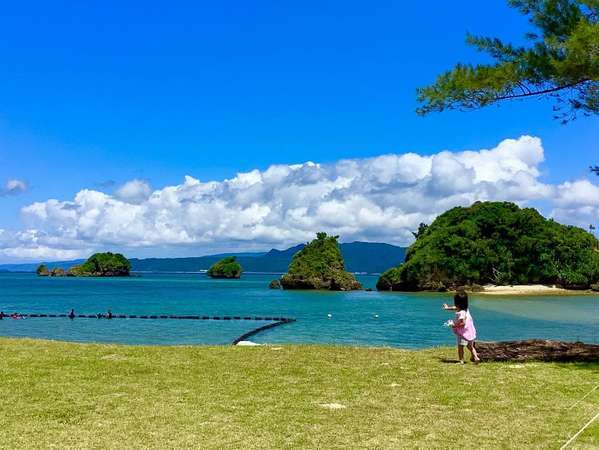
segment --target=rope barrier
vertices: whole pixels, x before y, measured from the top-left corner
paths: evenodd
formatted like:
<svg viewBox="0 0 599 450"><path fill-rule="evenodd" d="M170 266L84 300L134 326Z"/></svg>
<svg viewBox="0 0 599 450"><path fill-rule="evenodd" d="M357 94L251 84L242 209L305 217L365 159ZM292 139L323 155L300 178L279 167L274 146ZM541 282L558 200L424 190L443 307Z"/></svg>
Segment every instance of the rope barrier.
<svg viewBox="0 0 599 450"><path fill-rule="evenodd" d="M25 318L68 318L72 320L81 318L86 319L104 319L108 320L119 319L165 320L185 320L242 321L263 321L272 322L260 326L245 333L233 340L232 345L235 345L240 342L265 330L297 321L296 319L283 317L257 316L221 316L179 315L141 315L105 314L76 314L72 310L70 314L25 313L18 313L6 314L0 311L0 320L4 318L22 319Z"/></svg>
<svg viewBox="0 0 599 450"><path fill-rule="evenodd" d="M596 390L599 388L599 383L581 398L569 407L568 410L572 409L580 403L590 395Z"/></svg>
<svg viewBox="0 0 599 450"><path fill-rule="evenodd" d="M232 342L232 345L237 345L239 342L247 340L248 338L268 329L276 327L284 324L291 323L297 321L294 319L285 318L281 318L275 322L261 326L243 334L237 338Z"/></svg>
<svg viewBox="0 0 599 450"><path fill-rule="evenodd" d="M228 316L172 315L158 315L154 314L150 315L134 315L112 314L110 316L107 314L75 314L71 316L66 314L32 313L9 313L11 314L2 313L0 319L4 318L8 319L12 318L16 319L27 318L69 318L73 319L82 318L105 319L107 320L120 319L142 319L163 320L167 319L176 320L218 320L229 321L233 320L238 321L263 321L287 323L295 321L294 319L284 317L256 316Z"/></svg>

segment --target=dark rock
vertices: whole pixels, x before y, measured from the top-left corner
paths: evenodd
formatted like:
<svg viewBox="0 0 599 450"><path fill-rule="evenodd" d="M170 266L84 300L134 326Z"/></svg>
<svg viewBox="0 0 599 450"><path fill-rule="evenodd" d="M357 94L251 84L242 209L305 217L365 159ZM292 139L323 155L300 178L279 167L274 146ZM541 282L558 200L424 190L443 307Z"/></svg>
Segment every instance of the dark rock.
<svg viewBox="0 0 599 450"><path fill-rule="evenodd" d="M482 361L513 361L520 362L538 360L536 361L577 362L599 362L599 345L589 344L578 342L573 343L547 340L523 340L521 341L491 342L476 342L476 348L480 356Z"/></svg>
<svg viewBox="0 0 599 450"><path fill-rule="evenodd" d="M599 292L599 283L595 283L590 286L591 290L594 291Z"/></svg>
<svg viewBox="0 0 599 450"><path fill-rule="evenodd" d="M66 276L66 273L64 269L60 268L53 268L50 272L50 276L55 277L62 277Z"/></svg>
<svg viewBox="0 0 599 450"><path fill-rule="evenodd" d="M339 291L343 291L358 290L362 289L361 284L349 273L346 272L342 275L340 274L331 278L329 288L330 290Z"/></svg>
<svg viewBox="0 0 599 450"><path fill-rule="evenodd" d="M281 283L280 280L276 279L274 280L272 280L269 284L269 288L272 289L282 289Z"/></svg>
<svg viewBox="0 0 599 450"><path fill-rule="evenodd" d="M482 292L484 291L484 287L478 284L475 283L469 286L468 285L467 291L472 292Z"/></svg>

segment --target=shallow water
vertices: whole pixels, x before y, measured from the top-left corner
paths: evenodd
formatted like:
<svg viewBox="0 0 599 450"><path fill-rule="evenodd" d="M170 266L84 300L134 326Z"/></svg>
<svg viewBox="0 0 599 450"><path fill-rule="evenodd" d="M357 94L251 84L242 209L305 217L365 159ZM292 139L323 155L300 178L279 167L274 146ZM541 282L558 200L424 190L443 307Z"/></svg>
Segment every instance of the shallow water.
<svg viewBox="0 0 599 450"><path fill-rule="evenodd" d="M425 293L416 294L365 292L325 292L269 290L268 283L275 275L247 274L240 280L212 280L201 274L144 274L138 277L124 278L39 278L32 274L0 273L0 310L9 313L16 311L26 313L66 313L73 307L78 314L104 313L110 308L114 314L186 314L220 316L283 316L296 318L297 322L280 326L257 335L252 340L271 343L316 343L414 348L454 344L454 336L441 324L453 315L441 310L441 304L451 302L450 295ZM0 322L0 336L23 336L85 342L104 342L134 344L225 344L265 322L120 319L116 320L45 318L14 320L6 318ZM504 340L532 338L578 340L599 344L599 296L560 296L556 297L473 297L470 308L481 340ZM359 277L366 287L375 287L376 276Z"/></svg>

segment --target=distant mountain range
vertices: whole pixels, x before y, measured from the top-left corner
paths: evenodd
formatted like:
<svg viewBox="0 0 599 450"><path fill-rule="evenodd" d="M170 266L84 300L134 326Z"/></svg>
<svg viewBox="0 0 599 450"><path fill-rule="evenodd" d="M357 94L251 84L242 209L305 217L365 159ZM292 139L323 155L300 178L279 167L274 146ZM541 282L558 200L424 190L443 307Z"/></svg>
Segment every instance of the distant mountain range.
<svg viewBox="0 0 599 450"><path fill-rule="evenodd" d="M268 272L281 273L285 272L294 254L303 248L304 243L284 250L273 249L265 253L230 253L196 257L174 258L147 258L143 259L131 258L132 272L196 272L206 270L217 261L225 256L236 255L245 272ZM339 244L345 261L346 269L351 272L380 273L404 261L406 248L383 243L352 242ZM8 264L0 265L0 271L19 272L34 272L40 263L31 264ZM77 264L81 264L85 260L72 260L74 261L50 262L44 262L50 267L60 267L66 269Z"/></svg>

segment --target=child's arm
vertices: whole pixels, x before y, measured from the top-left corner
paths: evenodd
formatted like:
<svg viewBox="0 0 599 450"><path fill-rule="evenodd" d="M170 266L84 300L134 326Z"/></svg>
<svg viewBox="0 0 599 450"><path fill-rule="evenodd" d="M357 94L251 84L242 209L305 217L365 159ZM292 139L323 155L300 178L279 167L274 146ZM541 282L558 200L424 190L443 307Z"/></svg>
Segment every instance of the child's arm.
<svg viewBox="0 0 599 450"><path fill-rule="evenodd" d="M447 310L454 311L458 309L454 306L449 306L448 304L444 303L442 307L443 307L444 310Z"/></svg>
<svg viewBox="0 0 599 450"><path fill-rule="evenodd" d="M463 319L458 319L460 320L455 320L453 324L452 328L459 328L465 326L465 320Z"/></svg>

